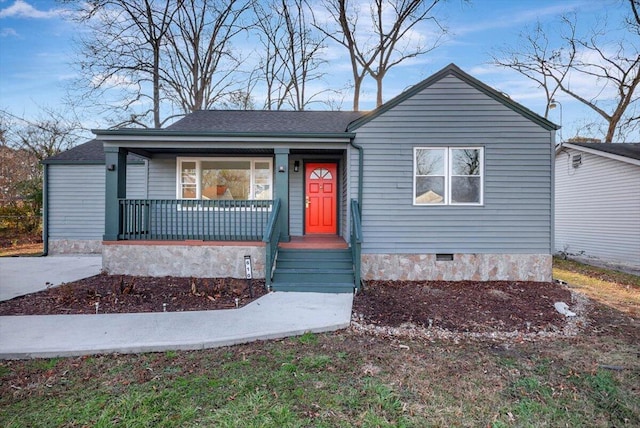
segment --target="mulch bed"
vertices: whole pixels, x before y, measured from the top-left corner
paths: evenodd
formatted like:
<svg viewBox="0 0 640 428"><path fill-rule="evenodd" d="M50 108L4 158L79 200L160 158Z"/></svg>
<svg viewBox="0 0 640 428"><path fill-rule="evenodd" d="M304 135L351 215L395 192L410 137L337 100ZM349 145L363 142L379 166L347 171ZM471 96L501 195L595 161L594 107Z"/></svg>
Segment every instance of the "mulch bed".
<svg viewBox="0 0 640 428"><path fill-rule="evenodd" d="M251 297L247 279L213 278L141 277L102 274L16 298L0 303L0 315L43 315L66 314L96 314L96 304L98 313L117 313L206 310L229 309L243 306L265 294L264 281L256 280L251 281Z"/></svg>
<svg viewBox="0 0 640 428"><path fill-rule="evenodd" d="M572 297L568 288L552 283L524 282L451 282L369 281L354 300L353 312L367 323L394 327L409 323L423 327L436 327L458 332L522 331L533 332L562 327L566 317L557 312L553 305L560 300L572 306ZM96 314L96 304L98 313L183 311L228 309L242 306L266 294L263 280L251 281L253 297L249 293L248 283L245 279L215 278L137 277L102 274L0 303L0 315Z"/></svg>
<svg viewBox="0 0 640 428"><path fill-rule="evenodd" d="M359 296L354 301L353 313L361 315L365 322L378 325L397 327L407 322L422 327L437 327L456 332L518 331L533 332L563 327L566 317L557 312L554 307L555 302L562 301L571 306L572 300L571 292L565 287L553 283L496 281L486 282L465 281L457 282L430 281L414 282L406 281L402 282L370 281Z"/></svg>

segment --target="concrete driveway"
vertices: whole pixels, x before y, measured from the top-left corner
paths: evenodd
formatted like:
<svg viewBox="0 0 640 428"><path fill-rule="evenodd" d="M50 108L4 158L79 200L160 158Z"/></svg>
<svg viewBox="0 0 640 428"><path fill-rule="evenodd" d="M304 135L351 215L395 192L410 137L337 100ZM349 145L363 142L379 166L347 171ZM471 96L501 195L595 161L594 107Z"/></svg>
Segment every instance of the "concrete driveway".
<svg viewBox="0 0 640 428"><path fill-rule="evenodd" d="M18 296L42 290L49 287L99 274L102 267L102 259L100 255L84 256L58 256L36 257L0 257L0 301L8 300Z"/></svg>

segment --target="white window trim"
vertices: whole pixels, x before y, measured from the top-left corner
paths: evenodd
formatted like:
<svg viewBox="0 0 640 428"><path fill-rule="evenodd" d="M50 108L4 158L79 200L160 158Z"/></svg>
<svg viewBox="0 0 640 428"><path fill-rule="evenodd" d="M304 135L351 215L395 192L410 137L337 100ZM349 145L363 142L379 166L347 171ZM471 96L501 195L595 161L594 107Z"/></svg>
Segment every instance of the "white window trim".
<svg viewBox="0 0 640 428"><path fill-rule="evenodd" d="M413 206L426 207L459 206L484 206L484 146L417 146L413 148L413 173L412 202ZM451 150L480 150L480 195L479 202L469 203L451 202L451 178L455 176L452 175L451 154ZM440 203L425 204L416 203L416 195L417 161L416 163L417 150L444 150L444 160L445 166L444 179L444 200Z"/></svg>
<svg viewBox="0 0 640 428"><path fill-rule="evenodd" d="M176 199L181 200L202 200L201 165L202 161L249 161L251 166L250 173L250 181L249 200L253 200L255 195L253 194L255 187L255 163L260 162L268 162L271 173L271 184L272 199L273 197L273 159L268 157L262 158L236 157L177 157L176 162ZM196 162L196 198L182 198L182 162Z"/></svg>

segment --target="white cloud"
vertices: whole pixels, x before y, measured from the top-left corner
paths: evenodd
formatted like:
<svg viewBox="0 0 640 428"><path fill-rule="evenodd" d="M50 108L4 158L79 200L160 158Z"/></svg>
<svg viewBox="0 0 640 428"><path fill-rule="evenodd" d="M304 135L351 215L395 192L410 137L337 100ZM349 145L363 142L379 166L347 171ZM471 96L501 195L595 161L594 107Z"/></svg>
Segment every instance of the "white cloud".
<svg viewBox="0 0 640 428"><path fill-rule="evenodd" d="M456 23L453 27L455 36L461 36L467 34L520 26L550 17L557 16L583 7L583 2L574 2L566 3L562 2L549 6L525 10L512 10L507 13L503 13L497 16L493 16L489 19L476 21L470 24L466 23Z"/></svg>
<svg viewBox="0 0 640 428"><path fill-rule="evenodd" d="M108 76L102 75L98 75L91 78L91 84L95 87L101 86L108 88L134 89L137 87L130 78L120 75L114 75Z"/></svg>
<svg viewBox="0 0 640 428"><path fill-rule="evenodd" d="M15 29L6 27L8 28L4 28L0 29L0 37L10 37L8 36L14 37L18 37L19 35Z"/></svg>
<svg viewBox="0 0 640 428"><path fill-rule="evenodd" d="M0 18L16 18L39 19L48 19L58 17L67 13L64 9L50 9L46 11L39 10L25 1L23 0L16 0L13 4L0 10Z"/></svg>

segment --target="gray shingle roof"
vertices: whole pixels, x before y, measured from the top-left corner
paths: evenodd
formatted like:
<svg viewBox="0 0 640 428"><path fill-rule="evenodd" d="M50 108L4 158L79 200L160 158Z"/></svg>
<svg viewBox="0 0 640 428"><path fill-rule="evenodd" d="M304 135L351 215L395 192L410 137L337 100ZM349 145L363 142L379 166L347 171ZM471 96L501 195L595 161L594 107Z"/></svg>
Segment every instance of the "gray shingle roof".
<svg viewBox="0 0 640 428"><path fill-rule="evenodd" d="M289 111L275 110L271 111L243 110L204 110L193 112L165 129L168 131L195 132L248 133L275 133L279 134L288 133L337 133L346 132L348 124L364 115L362 112L324 111Z"/></svg>
<svg viewBox="0 0 640 428"><path fill-rule="evenodd" d="M604 152L633 159L640 160L640 143L572 143L570 144Z"/></svg>

